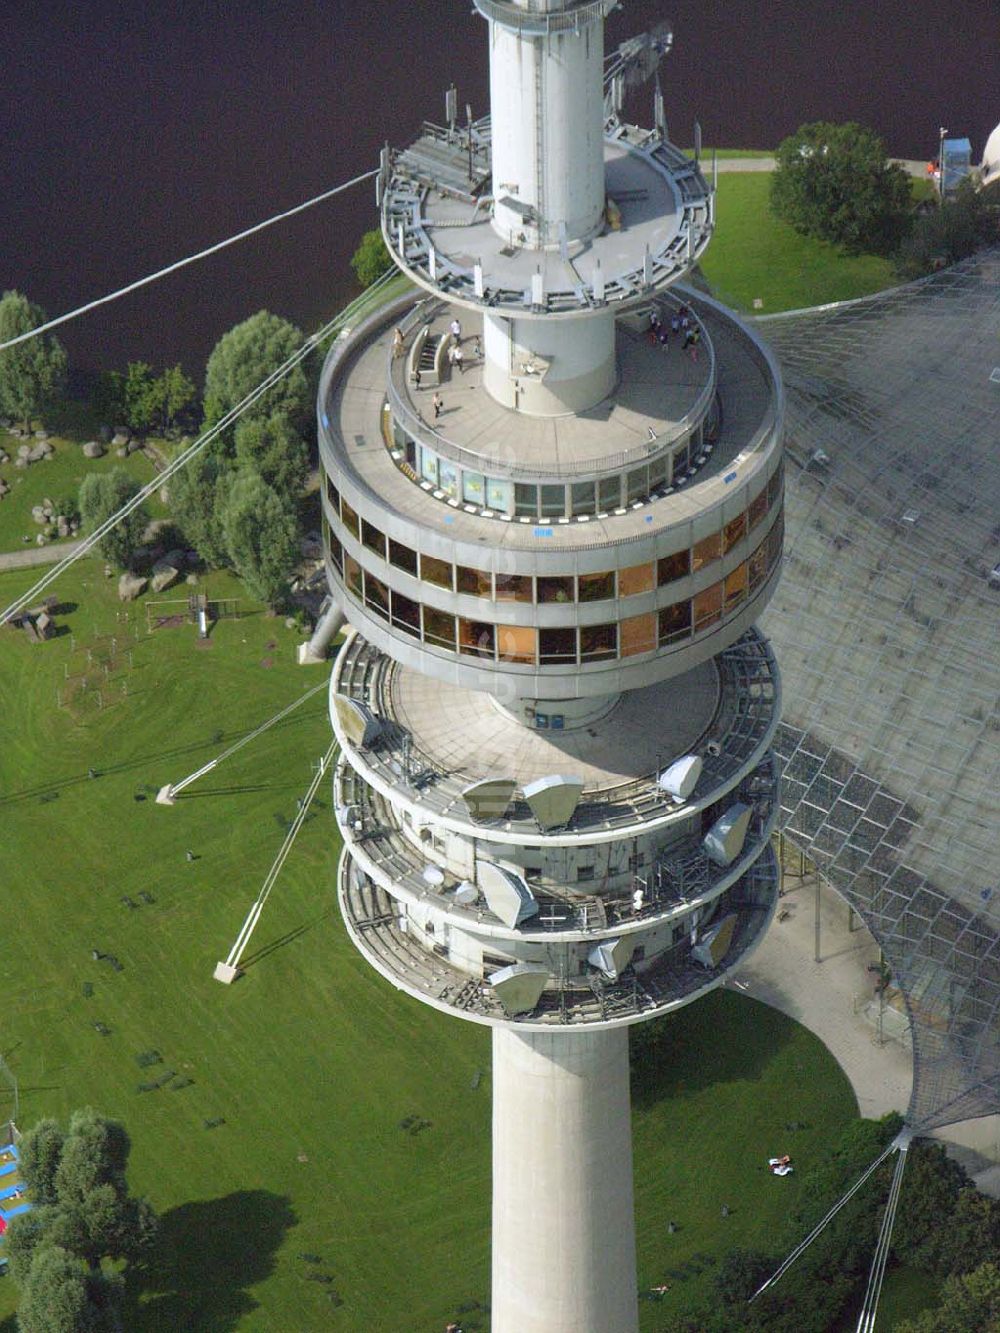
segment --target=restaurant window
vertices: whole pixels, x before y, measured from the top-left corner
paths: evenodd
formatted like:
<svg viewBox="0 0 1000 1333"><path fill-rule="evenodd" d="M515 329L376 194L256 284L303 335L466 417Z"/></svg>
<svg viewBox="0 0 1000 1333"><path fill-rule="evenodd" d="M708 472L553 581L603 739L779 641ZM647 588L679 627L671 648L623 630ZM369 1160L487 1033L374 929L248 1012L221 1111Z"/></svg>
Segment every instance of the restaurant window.
<svg viewBox="0 0 1000 1333"><path fill-rule="evenodd" d="M745 599L747 591L747 563L744 562L726 576L724 598L725 610L727 614L736 608Z"/></svg>
<svg viewBox="0 0 1000 1333"><path fill-rule="evenodd" d="M720 558L722 550L721 533L713 533L696 542L692 550L691 568L694 573L704 566Z"/></svg>
<svg viewBox="0 0 1000 1333"><path fill-rule="evenodd" d="M660 558L657 563L657 585L661 586L687 576L690 571L690 551L686 548L677 552Z"/></svg>
<svg viewBox="0 0 1000 1333"><path fill-rule="evenodd" d="M693 598L694 627L697 632L720 620L722 608L723 584L718 582L705 589Z"/></svg>
<svg viewBox="0 0 1000 1333"><path fill-rule="evenodd" d="M578 596L580 602L589 602L612 599L615 595L615 571L610 571L578 575Z"/></svg>
<svg viewBox="0 0 1000 1333"><path fill-rule="evenodd" d="M358 516L346 500L342 499L341 508L341 515L344 526L355 538L358 538L360 530Z"/></svg>
<svg viewBox="0 0 1000 1333"><path fill-rule="evenodd" d="M418 603L396 591L391 590L391 617L393 625L416 638L420 638L420 607Z"/></svg>
<svg viewBox="0 0 1000 1333"><path fill-rule="evenodd" d="M367 607L380 617L384 619L389 619L389 596L387 586L369 572L365 571L364 579L365 593L365 603Z"/></svg>
<svg viewBox="0 0 1000 1333"><path fill-rule="evenodd" d="M496 574L496 601L533 602L533 580L531 576L508 574Z"/></svg>
<svg viewBox="0 0 1000 1333"><path fill-rule="evenodd" d="M357 561L345 552L344 563L344 576L347 587L360 599L362 595L362 585L361 568Z"/></svg>
<svg viewBox="0 0 1000 1333"><path fill-rule="evenodd" d="M533 518L538 516L538 501L537 486L528 484L515 483L514 489L515 511L515 516Z"/></svg>
<svg viewBox="0 0 1000 1333"><path fill-rule="evenodd" d="M571 488L571 514L576 515L593 515L596 511L596 487L594 481L574 483Z"/></svg>
<svg viewBox="0 0 1000 1333"><path fill-rule="evenodd" d="M572 576L537 576L537 599L539 603L549 603L554 602L565 603L574 601L574 580Z"/></svg>
<svg viewBox="0 0 1000 1333"><path fill-rule="evenodd" d="M746 530L746 513L741 513L726 524L724 528L723 553L728 553L744 537Z"/></svg>
<svg viewBox="0 0 1000 1333"><path fill-rule="evenodd" d="M655 567L654 563L651 562L619 570L618 575L619 596L624 597L650 591L654 588Z"/></svg>
<svg viewBox="0 0 1000 1333"><path fill-rule="evenodd" d="M537 632L534 627L505 625L496 626L498 654L501 661L534 665L536 657L537 643Z"/></svg>
<svg viewBox="0 0 1000 1333"><path fill-rule="evenodd" d="M332 532L328 531L327 533L329 554L331 562L337 571L342 573L343 567L343 551L342 544Z"/></svg>
<svg viewBox="0 0 1000 1333"><path fill-rule="evenodd" d="M466 655L492 659L495 655L495 626L490 623L463 617L458 617L459 651Z"/></svg>
<svg viewBox="0 0 1000 1333"><path fill-rule="evenodd" d="M455 617L425 605L422 609L423 619L424 639L426 643L454 651L455 645Z"/></svg>
<svg viewBox="0 0 1000 1333"><path fill-rule="evenodd" d="M617 625L614 623L580 627L580 647L581 661L593 661L611 659L617 657Z"/></svg>
<svg viewBox="0 0 1000 1333"><path fill-rule="evenodd" d="M749 588L752 595L761 585L766 577L766 539L756 549L749 558L748 565Z"/></svg>
<svg viewBox="0 0 1000 1333"><path fill-rule="evenodd" d="M660 608L658 615L658 633L660 647L688 637L691 632L691 600L686 600Z"/></svg>
<svg viewBox="0 0 1000 1333"><path fill-rule="evenodd" d="M484 598L492 598L492 576L490 572L459 565L456 568L456 588L457 592Z"/></svg>
<svg viewBox="0 0 1000 1333"><path fill-rule="evenodd" d="M418 570L416 552L410 548L389 538L389 560L392 565L416 577Z"/></svg>
<svg viewBox="0 0 1000 1333"><path fill-rule="evenodd" d="M420 559L420 578L437 586L451 590L453 586L453 567L451 563L422 553Z"/></svg>
<svg viewBox="0 0 1000 1333"><path fill-rule="evenodd" d="M626 657L654 651L657 646L657 618L655 612L642 615L621 621L620 630L621 656Z"/></svg>
<svg viewBox="0 0 1000 1333"><path fill-rule="evenodd" d="M340 494L332 479L327 475L326 482L327 497L335 515L339 516L340 510Z"/></svg>
<svg viewBox="0 0 1000 1333"><path fill-rule="evenodd" d="M563 485L545 484L540 487L541 511L542 518L557 518L565 516L566 506L565 488Z"/></svg>
<svg viewBox="0 0 1000 1333"><path fill-rule="evenodd" d="M755 527L761 522L768 512L768 506L767 491L765 487L755 498L750 504L748 512L748 525L751 529Z"/></svg>
<svg viewBox="0 0 1000 1333"><path fill-rule="evenodd" d="M627 501L631 502L646 496L649 491L648 471L645 466L629 473L627 479Z"/></svg>
<svg viewBox="0 0 1000 1333"><path fill-rule="evenodd" d="M576 662L576 628L541 628L539 632L539 661L541 665L572 664Z"/></svg>
<svg viewBox="0 0 1000 1333"><path fill-rule="evenodd" d="M621 489L621 480L619 476L601 479L598 484L598 508L600 513L620 507Z"/></svg>
<svg viewBox="0 0 1000 1333"><path fill-rule="evenodd" d="M366 519L361 520L361 532L363 544L384 560L386 552L386 540L384 534L376 527Z"/></svg>

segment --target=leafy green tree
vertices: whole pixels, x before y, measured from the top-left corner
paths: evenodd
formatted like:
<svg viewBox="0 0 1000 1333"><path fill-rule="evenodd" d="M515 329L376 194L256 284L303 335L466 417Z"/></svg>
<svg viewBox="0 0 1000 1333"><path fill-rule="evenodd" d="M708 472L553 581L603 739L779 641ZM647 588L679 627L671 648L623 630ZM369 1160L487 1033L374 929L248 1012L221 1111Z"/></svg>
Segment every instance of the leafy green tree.
<svg viewBox="0 0 1000 1333"><path fill-rule="evenodd" d="M959 1164L948 1157L943 1144L924 1139L914 1141L909 1149L893 1238L893 1251L904 1263L923 1263L925 1243L934 1241L941 1228L946 1227L957 1206L961 1194L971 1183L967 1174Z"/></svg>
<svg viewBox="0 0 1000 1333"><path fill-rule="evenodd" d="M996 215L970 180L964 180L955 196L939 207L932 208L918 216L900 248L896 264L901 277L914 279L929 273L940 267L955 263L974 254L980 248L997 240L1000 233Z"/></svg>
<svg viewBox="0 0 1000 1333"><path fill-rule="evenodd" d="M128 427L140 434L145 434L159 417L162 406L162 385L155 377L149 364L140 361L128 363L124 384L124 406Z"/></svg>
<svg viewBox="0 0 1000 1333"><path fill-rule="evenodd" d="M250 593L274 609L280 601L298 557L298 524L294 513L255 472L243 471L236 478L221 510L222 526L231 563Z"/></svg>
<svg viewBox="0 0 1000 1333"><path fill-rule="evenodd" d="M23 1285L29 1275L36 1250L48 1237L53 1209L49 1206L34 1206L30 1211L12 1218L4 1235L10 1273L18 1285Z"/></svg>
<svg viewBox="0 0 1000 1333"><path fill-rule="evenodd" d="M266 419L252 418L242 419L236 424L235 433L236 462L238 467L255 471L289 506L294 506L304 489L308 475L308 450L301 436L297 434L285 414L277 414Z"/></svg>
<svg viewBox="0 0 1000 1333"><path fill-rule="evenodd" d="M949 1216L940 1218L920 1248L918 1261L941 1275L961 1275L1000 1255L1000 1202L969 1186L962 1189ZM905 1196L900 1203L901 1213L905 1208Z"/></svg>
<svg viewBox="0 0 1000 1333"><path fill-rule="evenodd" d="M965 1275L950 1278L945 1282L940 1303L936 1309L924 1312L914 1320L897 1323L894 1327L894 1333L996 1333L1000 1328L1000 1269L996 1262L987 1262Z"/></svg>
<svg viewBox="0 0 1000 1333"><path fill-rule="evenodd" d="M62 390L66 372L66 355L58 339L46 334L28 340L0 353L0 412L17 419L29 430L34 417L41 415ZM47 322L45 312L16 291L6 291L0 299L0 344Z"/></svg>
<svg viewBox="0 0 1000 1333"><path fill-rule="evenodd" d="M206 450L197 455L172 477L169 484L170 509L188 541L198 552L202 560L213 569L229 565L229 554L222 528L221 511L235 477L235 469L229 461Z"/></svg>
<svg viewBox="0 0 1000 1333"><path fill-rule="evenodd" d="M386 247L381 230L377 228L365 232L358 247L352 257L350 263L360 285L366 289L393 266L393 262Z"/></svg>
<svg viewBox="0 0 1000 1333"><path fill-rule="evenodd" d="M213 426L303 345L303 334L291 323L266 311L260 311L222 336L211 354L206 369L204 404L205 426ZM304 436L313 421L313 390L311 381L300 362L242 414L262 419L283 413L295 431ZM221 451L233 455L232 432L228 430Z"/></svg>
<svg viewBox="0 0 1000 1333"><path fill-rule="evenodd" d="M36 1252L30 1272L22 1287L17 1317L19 1333L94 1333L111 1328L108 1304L98 1299L107 1294L101 1281L85 1271L76 1257L59 1246L44 1246Z"/></svg>
<svg viewBox="0 0 1000 1333"><path fill-rule="evenodd" d="M775 170L771 179L771 207L775 214L801 233L843 246L850 252L892 253L904 235L910 222L911 198L909 181L901 168L887 162L885 144L873 131L853 122L842 124L819 122L804 125L779 145Z"/></svg>
<svg viewBox="0 0 1000 1333"><path fill-rule="evenodd" d="M158 381L160 406L164 429L169 428L174 425L180 415L188 410L197 400L197 390L195 384L184 372L180 364L164 369Z"/></svg>
<svg viewBox="0 0 1000 1333"><path fill-rule="evenodd" d="M121 509L140 489L138 483L121 467L104 472L91 472L84 479L79 490L79 509L85 526L92 531ZM120 569L126 569L134 552L141 541L149 516L144 504L140 504L105 535L97 545L105 559Z"/></svg>
<svg viewBox="0 0 1000 1333"><path fill-rule="evenodd" d="M48 1118L40 1121L22 1137L19 1147L19 1157L23 1179L32 1198L37 1205L55 1204L57 1198L56 1185L56 1175L62 1156L66 1136L56 1120Z"/></svg>
<svg viewBox="0 0 1000 1333"><path fill-rule="evenodd" d="M761 1251L739 1248L735 1248L724 1254L714 1275L714 1285L722 1299L728 1304L747 1302L765 1280L778 1268L778 1262Z"/></svg>

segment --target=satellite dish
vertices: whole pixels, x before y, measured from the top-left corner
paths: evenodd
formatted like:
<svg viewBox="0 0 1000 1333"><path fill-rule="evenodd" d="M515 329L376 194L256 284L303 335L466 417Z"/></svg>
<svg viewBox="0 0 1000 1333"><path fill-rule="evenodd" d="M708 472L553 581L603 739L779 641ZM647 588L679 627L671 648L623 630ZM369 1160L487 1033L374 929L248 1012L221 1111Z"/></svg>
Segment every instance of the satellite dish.
<svg viewBox="0 0 1000 1333"><path fill-rule="evenodd" d="M524 786L522 792L531 809L540 828L546 831L567 824L572 817L582 794L584 783L582 778L574 776L551 775L536 780Z"/></svg>
<svg viewBox="0 0 1000 1333"><path fill-rule="evenodd" d="M688 800L694 790L701 775L703 764L702 759L696 755L687 755L676 761L660 774L658 780L659 787L670 796L674 803L681 804Z"/></svg>
<svg viewBox="0 0 1000 1333"><path fill-rule="evenodd" d="M731 865L741 853L745 842L752 810L750 806L741 802L736 802L714 823L703 839L703 847L707 857L722 868Z"/></svg>

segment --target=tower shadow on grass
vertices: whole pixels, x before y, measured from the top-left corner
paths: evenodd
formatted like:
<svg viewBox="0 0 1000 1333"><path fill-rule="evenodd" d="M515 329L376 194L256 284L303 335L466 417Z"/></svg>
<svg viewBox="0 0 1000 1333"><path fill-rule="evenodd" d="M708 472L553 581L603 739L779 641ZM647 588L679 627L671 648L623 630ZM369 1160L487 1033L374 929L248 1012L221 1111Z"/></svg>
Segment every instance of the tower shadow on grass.
<svg viewBox="0 0 1000 1333"><path fill-rule="evenodd" d="M275 1269L275 1257L286 1233L299 1221L288 1198L263 1190L242 1190L217 1199L185 1203L161 1216L159 1236L147 1262L129 1274L125 1326L134 1333L174 1333L179 1329L196 1329L201 1333L233 1333L258 1304L248 1290L268 1278Z"/></svg>
<svg viewBox="0 0 1000 1333"><path fill-rule="evenodd" d="M763 1077L769 1064L794 1035L797 1024L777 1010L753 998L718 989L677 1012L630 1030L631 1091L635 1104L650 1103L685 1091L691 1092L730 1081L754 1081Z"/></svg>

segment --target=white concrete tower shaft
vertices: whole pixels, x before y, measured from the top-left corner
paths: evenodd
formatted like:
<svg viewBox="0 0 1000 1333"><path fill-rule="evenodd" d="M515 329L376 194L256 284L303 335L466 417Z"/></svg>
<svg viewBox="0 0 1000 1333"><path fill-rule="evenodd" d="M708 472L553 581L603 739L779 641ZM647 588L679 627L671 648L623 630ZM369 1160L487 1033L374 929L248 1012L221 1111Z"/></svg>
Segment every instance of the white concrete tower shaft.
<svg viewBox="0 0 1000 1333"><path fill-rule="evenodd" d="M495 1028L493 1036L493 1228L491 1317L493 1333L634 1333L638 1326L627 1029L553 1034Z"/></svg>
<svg viewBox="0 0 1000 1333"><path fill-rule="evenodd" d="M517 27L507 16L490 20L490 71L493 213L493 227L513 248L571 254L604 226L605 195L603 81L603 14L593 6L577 26L538 31L539 9L552 17L580 8L566 0L550 0L546 5L531 4L532 23ZM614 322L610 313L556 321L511 318L484 313L485 387L498 402L531 415L563 415L588 409L610 393L615 381ZM544 275L539 264L537 298L544 303ZM515 12L529 10L525 0L504 7Z"/></svg>

